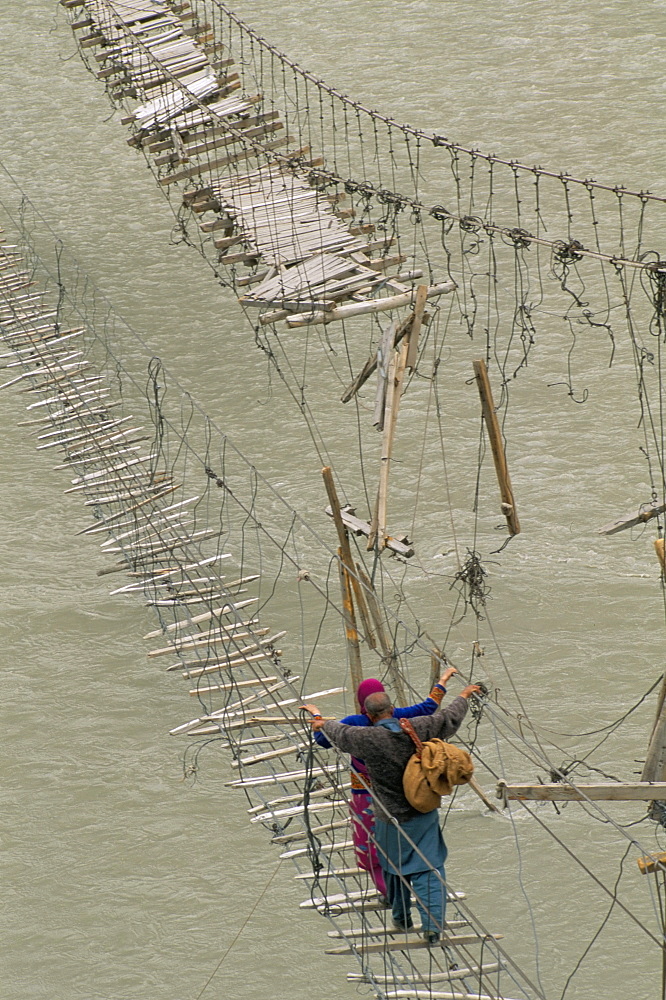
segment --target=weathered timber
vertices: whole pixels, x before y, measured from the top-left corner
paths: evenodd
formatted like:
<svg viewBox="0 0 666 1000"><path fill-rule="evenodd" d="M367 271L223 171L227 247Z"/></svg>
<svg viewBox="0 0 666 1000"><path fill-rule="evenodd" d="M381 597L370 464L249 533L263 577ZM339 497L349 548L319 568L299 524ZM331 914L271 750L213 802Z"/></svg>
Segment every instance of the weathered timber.
<svg viewBox="0 0 666 1000"><path fill-rule="evenodd" d="M416 298L414 304L412 324L409 337L409 349L406 361L406 366L413 371L415 367L418 353L418 344L427 298L428 285L420 285L417 289Z"/></svg>
<svg viewBox="0 0 666 1000"><path fill-rule="evenodd" d="M375 356L369 359L359 374L350 385L341 398L343 404L351 400L351 399L374 372L378 364L378 356L376 353ZM412 312L397 326L394 339L393 346L397 347L400 341L410 332L414 317ZM421 322L425 322L427 318L425 314Z"/></svg>
<svg viewBox="0 0 666 1000"><path fill-rule="evenodd" d="M514 535L520 532L520 527L507 464L502 434L494 405L486 364L483 359L473 361L473 366L478 389L480 396L483 416L490 442L497 477L500 489L502 511L506 519L510 534Z"/></svg>
<svg viewBox="0 0 666 1000"><path fill-rule="evenodd" d="M340 512L346 527L355 534L368 536L370 532L370 523L361 519L356 516L352 507L347 506L342 508ZM408 558L414 555L414 549L409 543L406 536L395 536L387 535L385 546L404 558ZM332 517L332 511L329 506L325 512Z"/></svg>
<svg viewBox="0 0 666 1000"><path fill-rule="evenodd" d="M666 512L666 503L655 505L647 505L643 506L635 513L626 515L607 524L598 530L600 534L609 535L645 523L660 514Z"/></svg>
<svg viewBox="0 0 666 1000"><path fill-rule="evenodd" d="M415 292L409 292L403 294L374 299L356 303L340 306L329 313L323 312L315 312L308 314L297 314L287 318L287 326L294 327L328 323L356 316L382 312L402 307L411 304L415 296ZM428 288L428 299L452 292L456 286L454 282L448 281Z"/></svg>
<svg viewBox="0 0 666 1000"><path fill-rule="evenodd" d="M399 354L393 356L389 374L383 430L379 481L376 504L371 523L371 529L368 537L367 548L372 550L377 544L379 551L385 549L387 536L386 527L388 482L404 375L409 346L409 341L404 341L401 345Z"/></svg>
<svg viewBox="0 0 666 1000"><path fill-rule="evenodd" d="M321 470L330 503L333 518L336 528L343 560L352 586L355 599L362 620L365 638L369 648L376 648L376 643L370 622L370 617L362 588L359 583L355 570L347 530L342 519L340 506L331 468L326 466ZM362 679L362 673L358 682Z"/></svg>
<svg viewBox="0 0 666 1000"><path fill-rule="evenodd" d="M383 661L386 665L391 679L391 683L396 695L395 701L398 706L405 707L408 703L405 691L403 678L398 667L398 663L393 646L388 640L375 590L370 579L365 573L362 567L357 563L356 568L360 583L365 589L365 595L379 641Z"/></svg>
<svg viewBox="0 0 666 1000"><path fill-rule="evenodd" d="M531 785L509 785L500 781L497 786L497 796L508 800L529 801L646 801L656 800L666 801L666 781L654 782L625 782L571 785L562 783Z"/></svg>

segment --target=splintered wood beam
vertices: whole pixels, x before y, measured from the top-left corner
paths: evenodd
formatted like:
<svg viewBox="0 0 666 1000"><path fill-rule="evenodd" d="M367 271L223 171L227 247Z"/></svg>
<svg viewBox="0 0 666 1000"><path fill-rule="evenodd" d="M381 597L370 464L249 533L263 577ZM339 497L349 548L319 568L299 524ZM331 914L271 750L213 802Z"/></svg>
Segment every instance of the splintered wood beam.
<svg viewBox="0 0 666 1000"><path fill-rule="evenodd" d="M376 504L367 545L368 550L373 549L377 542L380 551L386 547L387 492L389 476L404 374L409 347L409 341L403 341L398 355L393 357L389 375L385 415L384 419L380 473Z"/></svg>
<svg viewBox="0 0 666 1000"><path fill-rule="evenodd" d="M375 401L375 407L373 415L373 424L379 431L383 431L388 393L388 385L391 368L391 362L394 357L394 344L398 322L394 320L386 329L381 337L376 356L376 365L378 373Z"/></svg>
<svg viewBox="0 0 666 1000"><path fill-rule="evenodd" d="M255 143L253 149L246 149L241 152L202 163L176 172L159 179L158 183L163 186L168 186L174 183L206 173L217 171L225 166L263 156L266 151L273 150L288 143L294 137L288 136L265 144Z"/></svg>
<svg viewBox="0 0 666 1000"><path fill-rule="evenodd" d="M666 512L666 503L639 509L638 512L626 515L611 522L599 529L599 534L609 535L644 523L648 521L662 513Z"/></svg>
<svg viewBox="0 0 666 1000"><path fill-rule="evenodd" d="M415 367L418 353L418 341L422 324L427 299L428 285L420 285L417 289L413 312L413 318L409 340L409 350L407 356L406 364L409 369L413 371Z"/></svg>
<svg viewBox="0 0 666 1000"><path fill-rule="evenodd" d="M331 469L330 467L323 467L322 474L331 506L331 509L339 540L340 549L351 585L362 622L366 641L370 648L376 648L376 641L371 627L369 614L363 590L355 574L348 533L341 516L339 501Z"/></svg>
<svg viewBox="0 0 666 1000"><path fill-rule="evenodd" d="M396 696L396 702L399 707L404 707L408 704L402 676L398 668L397 660L393 646L388 640L376 593L370 579L365 573L361 566L357 562L356 569L359 579L365 590L366 599L379 641L382 653L382 658L387 667Z"/></svg>
<svg viewBox="0 0 666 1000"><path fill-rule="evenodd" d="M342 305L329 312L318 310L311 313L293 314L288 317L287 326L291 328L317 324L325 324L355 316L391 310L412 304L415 297L415 292L410 291L405 293L381 298L376 298ZM428 290L428 299L452 292L457 287L453 281L447 281L434 286L430 286Z"/></svg>
<svg viewBox="0 0 666 1000"><path fill-rule="evenodd" d="M497 796L502 799L524 801L666 801L666 781L650 782L630 782L569 785L562 783L535 785L508 785L501 781L497 784Z"/></svg>
<svg viewBox="0 0 666 1000"><path fill-rule="evenodd" d="M342 549L338 549L339 562L338 566L342 595L344 620L351 680L354 691L356 691L363 679L359 641L350 584L350 579L344 563Z"/></svg>
<svg viewBox="0 0 666 1000"><path fill-rule="evenodd" d="M355 534L368 536L371 528L370 523L359 518L355 514L352 508L347 506L341 509L341 515L346 527ZM387 536L386 542L385 546L404 558L409 558L414 555L414 549L409 543L407 536ZM326 511L329 516L333 516L330 506Z"/></svg>
<svg viewBox="0 0 666 1000"><path fill-rule="evenodd" d="M506 519L510 535L514 535L520 532L520 525L515 507L515 503L508 469L502 435L495 409L485 361L481 359L473 362L474 372L481 401L483 417L485 422L491 446L496 473L500 489L502 511Z"/></svg>

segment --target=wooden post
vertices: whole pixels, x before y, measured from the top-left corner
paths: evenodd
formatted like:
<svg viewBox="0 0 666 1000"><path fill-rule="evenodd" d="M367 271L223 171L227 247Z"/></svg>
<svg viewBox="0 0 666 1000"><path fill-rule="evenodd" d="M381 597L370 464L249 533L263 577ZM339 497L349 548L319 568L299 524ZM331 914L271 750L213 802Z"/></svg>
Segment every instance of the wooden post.
<svg viewBox="0 0 666 1000"><path fill-rule="evenodd" d="M397 326L396 321L393 321L384 332L377 351L377 366L378 374L374 413L373 414L373 424L379 431L383 430L386 410L389 380L391 372L391 363L394 356L394 343Z"/></svg>
<svg viewBox="0 0 666 1000"><path fill-rule="evenodd" d="M436 684L441 674L441 667L443 663L446 663L446 659L443 655L442 651L437 647L433 647L431 651L431 669L430 678L431 688Z"/></svg>
<svg viewBox="0 0 666 1000"><path fill-rule="evenodd" d="M417 289L413 312L413 320L409 337L409 348L407 356L406 365L411 370L415 369L418 351L418 340L420 332L425 308L427 301L428 285L420 285Z"/></svg>
<svg viewBox="0 0 666 1000"><path fill-rule="evenodd" d="M379 550L385 547L387 508L387 498L388 480L400 400L402 384L410 341L404 340L397 358L393 357L389 374L389 380L384 421L379 483L376 504L367 545L369 550L374 548L376 542L379 538Z"/></svg>
<svg viewBox="0 0 666 1000"><path fill-rule="evenodd" d="M350 578L344 563L342 548L338 548L339 562L339 571L342 595L343 607L349 666L352 685L355 693L363 678L359 642L351 590L349 583Z"/></svg>
<svg viewBox="0 0 666 1000"><path fill-rule="evenodd" d="M490 442L500 490L502 511L506 519L510 534L514 535L520 532L520 526L515 507L515 503L508 470L501 431L494 406L490 384L485 361L481 359L473 362L474 371L481 400L482 411Z"/></svg>
<svg viewBox="0 0 666 1000"><path fill-rule="evenodd" d="M344 564L347 570L363 626L365 638L368 645L372 649L376 648L376 642L370 622L370 618L363 591L355 574L348 533L341 516L340 506L334 482L331 467L324 467L322 474L330 503L334 521L338 535L340 547Z"/></svg>
<svg viewBox="0 0 666 1000"><path fill-rule="evenodd" d="M392 644L388 642L376 594L371 581L357 562L356 567L359 580L365 590L368 606L375 628L384 660L391 678L391 683L396 695L397 706L405 707L408 703L403 680L398 667Z"/></svg>

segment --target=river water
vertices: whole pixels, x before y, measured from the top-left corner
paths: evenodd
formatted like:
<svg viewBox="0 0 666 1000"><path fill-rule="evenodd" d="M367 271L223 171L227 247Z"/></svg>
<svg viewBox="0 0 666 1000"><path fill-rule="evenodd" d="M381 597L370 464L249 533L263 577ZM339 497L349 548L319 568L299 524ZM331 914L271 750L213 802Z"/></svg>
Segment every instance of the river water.
<svg viewBox="0 0 666 1000"><path fill-rule="evenodd" d="M84 521L64 482L17 424L24 416L22 397L7 390L0 394L3 532L0 563L3 733L2 843L3 895L0 995L9 999L194 1000L201 996L259 1000L351 997L344 961L324 957L324 923L297 910L303 894L260 830L248 828L243 803L222 787L225 775L212 755L195 783L182 780L181 752L166 731L183 717L183 694L146 660L141 636L153 626L145 608L110 597L108 582L94 574L101 559L94 543L73 536ZM503 156L663 193L666 2L556 3L412 0L306 3L302 0L244 0L237 12L294 59L370 107ZM60 8L43 0L0 1L1 159L82 265L193 395L268 477L297 500L306 519L321 508L318 466L292 402L269 379L232 295L214 291L209 271L195 255L171 243L168 211L142 161L132 152L99 84L83 68ZM493 624L530 713L559 734L600 729L632 706L660 674L663 663L663 605L651 537L637 532L600 540L595 529L646 497L629 354L621 344L612 376L601 353L583 353L590 405L579 408L533 384L512 440L521 459L512 476L529 527L513 555L497 561ZM541 978L548 997L560 997L567 977L607 913L610 898L539 828L517 813L514 821L488 818L466 798L449 824L450 874L487 925L506 936L507 949ZM617 908L566 995L584 1000L658 996L659 952ZM572 806L546 819L611 889L628 845L619 832ZM654 709L652 700L635 712L596 764L628 780L640 769ZM654 934L659 932L652 899L629 848L621 897ZM435 620L449 590L415 583L425 616ZM618 824L641 819L643 806L609 806ZM644 846L664 845L651 823L634 829ZM537 779L532 767L514 780ZM487 673L503 671L498 656Z"/></svg>

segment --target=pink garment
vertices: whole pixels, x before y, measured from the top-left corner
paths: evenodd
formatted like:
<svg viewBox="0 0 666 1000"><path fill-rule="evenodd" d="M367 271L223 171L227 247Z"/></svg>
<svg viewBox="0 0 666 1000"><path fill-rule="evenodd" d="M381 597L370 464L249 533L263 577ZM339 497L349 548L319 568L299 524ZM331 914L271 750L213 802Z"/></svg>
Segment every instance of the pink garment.
<svg viewBox="0 0 666 1000"><path fill-rule="evenodd" d="M349 807L352 824L352 834L356 859L359 868L369 873L380 895L386 896L387 890L374 839L374 829L375 819L372 800L369 792L355 788L351 795ZM359 684L356 695L361 712L365 715L364 703L368 695L385 691L385 687L379 679L369 678ZM362 774L367 775L367 769L362 761L352 757L353 766Z"/></svg>
<svg viewBox="0 0 666 1000"><path fill-rule="evenodd" d="M385 688L381 681L374 678L368 678L360 683L356 694L358 703L362 713L366 715L364 708L364 703L367 697L371 694L385 691Z"/></svg>
<svg viewBox="0 0 666 1000"><path fill-rule="evenodd" d="M357 864L360 869L369 873L380 895L386 896L387 891L381 866L378 858L376 845L374 839L374 814L372 800L369 792L355 790L351 796L349 809L352 822L352 833Z"/></svg>

